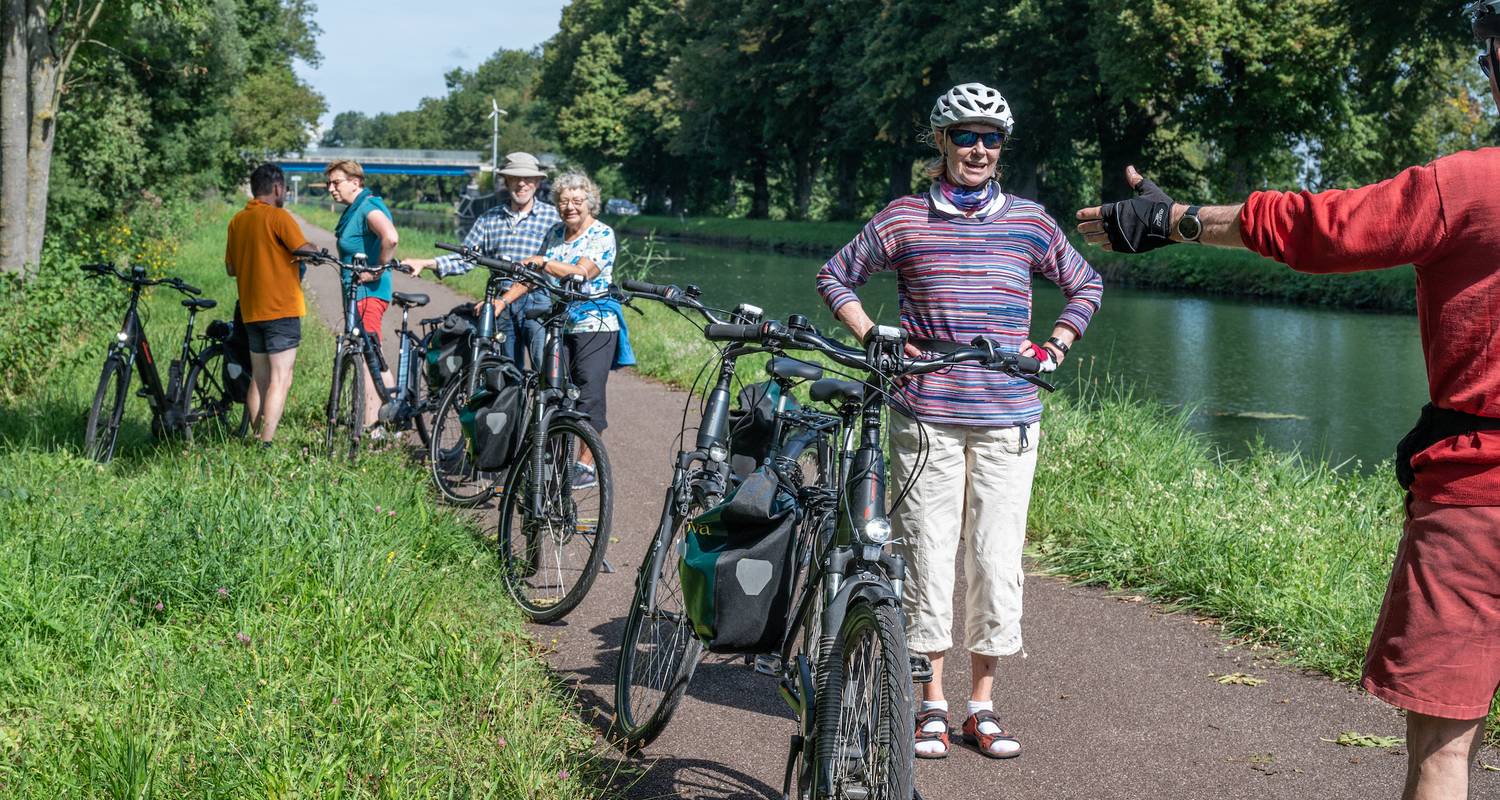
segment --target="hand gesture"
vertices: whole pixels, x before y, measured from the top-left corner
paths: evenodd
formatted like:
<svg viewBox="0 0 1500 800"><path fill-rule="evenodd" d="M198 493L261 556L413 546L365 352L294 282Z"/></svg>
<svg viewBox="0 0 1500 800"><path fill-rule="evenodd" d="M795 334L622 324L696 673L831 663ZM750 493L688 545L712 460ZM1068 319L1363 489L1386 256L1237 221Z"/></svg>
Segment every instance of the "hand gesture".
<svg viewBox="0 0 1500 800"><path fill-rule="evenodd" d="M1126 170L1126 179L1138 197L1078 211L1076 217L1079 222L1077 230L1090 243L1111 251L1130 253L1142 253L1176 243L1171 238L1174 200L1130 165Z"/></svg>

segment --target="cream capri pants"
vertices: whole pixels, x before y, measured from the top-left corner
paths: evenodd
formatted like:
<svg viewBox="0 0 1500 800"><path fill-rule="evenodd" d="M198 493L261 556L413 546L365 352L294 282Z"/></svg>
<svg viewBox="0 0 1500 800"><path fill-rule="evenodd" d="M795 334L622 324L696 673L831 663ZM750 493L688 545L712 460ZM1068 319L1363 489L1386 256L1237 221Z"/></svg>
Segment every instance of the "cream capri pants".
<svg viewBox="0 0 1500 800"><path fill-rule="evenodd" d="M1024 575L1022 561L1030 492L1035 470L1040 424L1028 425L1023 438L1020 426L993 428L927 424L928 460L915 481L910 480L921 455L919 424L900 414L892 412L888 426L894 488L910 492L891 518L898 551L907 561L904 595L909 646L913 653L945 653L953 644L953 603L957 554L961 537L966 543L965 643L970 652L990 656L1012 655L1022 650L1021 618Z"/></svg>

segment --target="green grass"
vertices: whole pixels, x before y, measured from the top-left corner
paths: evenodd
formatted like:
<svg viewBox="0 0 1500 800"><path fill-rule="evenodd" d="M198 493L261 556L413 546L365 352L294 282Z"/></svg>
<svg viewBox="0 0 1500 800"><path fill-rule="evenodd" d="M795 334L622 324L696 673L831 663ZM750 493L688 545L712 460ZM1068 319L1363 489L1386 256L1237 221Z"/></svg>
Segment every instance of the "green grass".
<svg viewBox="0 0 1500 800"><path fill-rule="evenodd" d="M203 443L192 449L149 440L144 401L131 398L117 460L104 468L78 455L80 430L113 319L102 320L89 345L101 358L57 371L45 386L0 409L0 793L6 797L584 797L594 795L603 767L593 759L592 736L546 669L499 584L491 557L466 520L432 502L424 475L396 451L365 455L356 468L319 456L320 412L329 370L332 337L309 318L287 417L271 451L233 441ZM227 208L205 210L172 271L227 303L235 294L220 265ZM184 316L173 295L159 291L148 303L148 329L164 359Z"/></svg>
<svg viewBox="0 0 1500 800"><path fill-rule="evenodd" d="M1402 526L1402 500L1387 464L1371 474L1345 472L1262 447L1243 460L1224 459L1205 436L1188 429L1188 412L1137 399L1117 388L1097 383L1073 397L1061 392L1047 398L1043 440L1030 513L1030 553L1048 570L1083 583L1146 594L1158 601L1217 618L1228 636L1282 649L1290 663L1315 669L1343 681L1356 681L1385 589ZM645 318L631 314L631 335L641 372L678 387L689 387L714 349L691 325L657 304L642 304ZM745 381L763 380L759 362L745 358L739 371ZM1488 725L1492 738L1500 734L1499 704ZM1085 380L1080 376L1064 367L1064 379Z"/></svg>

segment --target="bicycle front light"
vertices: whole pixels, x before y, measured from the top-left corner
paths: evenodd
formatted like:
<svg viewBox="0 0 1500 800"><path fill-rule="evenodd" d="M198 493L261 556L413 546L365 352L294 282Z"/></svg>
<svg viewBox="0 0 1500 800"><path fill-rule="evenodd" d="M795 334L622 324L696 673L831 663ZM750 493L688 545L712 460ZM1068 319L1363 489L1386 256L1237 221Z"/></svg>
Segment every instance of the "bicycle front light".
<svg viewBox="0 0 1500 800"><path fill-rule="evenodd" d="M729 455L727 448L724 445L716 443L709 448L708 453L710 460L716 463L722 463L726 461Z"/></svg>
<svg viewBox="0 0 1500 800"><path fill-rule="evenodd" d="M863 531L863 537L867 542L878 545L882 545L889 541L891 534L892 528L888 519L884 517L875 517L865 524Z"/></svg>

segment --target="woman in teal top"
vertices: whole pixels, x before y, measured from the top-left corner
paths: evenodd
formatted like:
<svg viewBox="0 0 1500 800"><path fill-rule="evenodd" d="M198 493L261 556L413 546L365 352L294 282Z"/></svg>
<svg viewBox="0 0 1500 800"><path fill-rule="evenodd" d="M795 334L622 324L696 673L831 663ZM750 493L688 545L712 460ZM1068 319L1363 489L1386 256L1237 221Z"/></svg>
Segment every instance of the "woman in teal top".
<svg viewBox="0 0 1500 800"><path fill-rule="evenodd" d="M325 170L330 194L336 201L348 204L335 229L338 252L342 263L352 263L356 254L365 254L368 264L387 264L394 258L399 239L390 212L382 200L364 187L364 171L356 161L342 160L333 162ZM361 326L376 342L380 342L383 316L392 299L392 279L388 270L372 281L361 277L356 292L356 306ZM371 425L378 417L380 397L372 382L367 382L365 394L366 402L365 425ZM384 371L382 378L388 386L391 382L391 375ZM346 288L350 279L347 274L343 278Z"/></svg>

